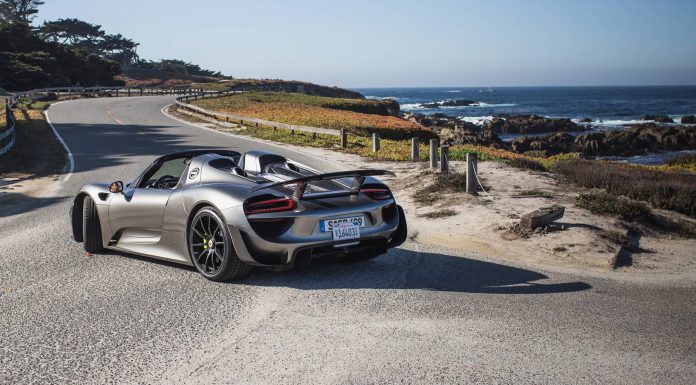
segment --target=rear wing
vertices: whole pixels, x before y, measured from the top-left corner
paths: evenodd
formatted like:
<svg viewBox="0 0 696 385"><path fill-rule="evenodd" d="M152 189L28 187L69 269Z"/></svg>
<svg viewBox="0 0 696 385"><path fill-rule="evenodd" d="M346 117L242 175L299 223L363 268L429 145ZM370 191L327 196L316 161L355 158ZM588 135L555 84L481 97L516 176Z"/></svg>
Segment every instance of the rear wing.
<svg viewBox="0 0 696 385"><path fill-rule="evenodd" d="M336 172L313 175L277 182L266 183L252 188L250 192L255 192L260 190L293 184L297 185L296 186L293 196L296 199L301 199L309 182L323 180L329 180L352 177L355 177L355 179L350 187L351 192L355 193L360 190L367 176L379 176L383 175L396 176L393 172L385 170L366 169L368 170L357 170Z"/></svg>

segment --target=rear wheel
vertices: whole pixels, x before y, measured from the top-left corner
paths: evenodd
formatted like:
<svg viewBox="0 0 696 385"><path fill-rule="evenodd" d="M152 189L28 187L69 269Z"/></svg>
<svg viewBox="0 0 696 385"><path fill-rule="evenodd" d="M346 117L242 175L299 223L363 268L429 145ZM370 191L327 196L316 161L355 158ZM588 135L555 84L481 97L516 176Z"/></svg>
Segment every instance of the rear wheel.
<svg viewBox="0 0 696 385"><path fill-rule="evenodd" d="M102 233L97 210L93 200L90 196L85 196L83 203L83 218L82 223L83 245L86 252L91 253L96 253L103 250Z"/></svg>
<svg viewBox="0 0 696 385"><path fill-rule="evenodd" d="M232 245L231 237L228 228L221 216L211 207L204 207L197 212L190 224L188 234L189 252L193 263L197 270L207 279L218 282L244 278L251 272L252 267L241 261L237 256Z"/></svg>

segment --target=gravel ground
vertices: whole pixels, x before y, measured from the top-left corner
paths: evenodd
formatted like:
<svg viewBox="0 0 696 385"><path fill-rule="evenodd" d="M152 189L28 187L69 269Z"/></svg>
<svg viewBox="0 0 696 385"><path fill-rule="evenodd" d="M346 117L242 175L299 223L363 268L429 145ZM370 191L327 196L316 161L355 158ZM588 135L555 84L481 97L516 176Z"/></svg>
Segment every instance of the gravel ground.
<svg viewBox="0 0 696 385"><path fill-rule="evenodd" d="M696 288L686 285L616 281L608 275L578 276L546 269L498 263L484 256L410 242L373 261L355 264L326 260L300 270L277 273L258 271L242 283L220 284L207 281L190 268L117 253L85 256L69 235L69 198L83 184L94 181L128 180L157 155L192 148L224 146L239 150L270 146L189 126L163 116L159 110L172 100L167 97L77 100L52 106L48 114L75 156L75 173L55 188L52 196L33 200L31 210L0 218L0 383L326 383L330 384L413 383L692 383L696 375ZM277 147L272 149L328 172L341 166Z"/></svg>

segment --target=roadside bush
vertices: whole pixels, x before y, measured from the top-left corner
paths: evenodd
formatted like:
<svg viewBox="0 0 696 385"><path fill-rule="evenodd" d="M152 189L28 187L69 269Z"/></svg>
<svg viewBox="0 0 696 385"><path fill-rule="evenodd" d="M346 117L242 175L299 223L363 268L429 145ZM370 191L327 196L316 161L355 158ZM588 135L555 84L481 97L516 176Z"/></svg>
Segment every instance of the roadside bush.
<svg viewBox="0 0 696 385"><path fill-rule="evenodd" d="M696 154L689 154L670 160L664 164L656 167L656 169L664 171L684 171L694 173L696 173Z"/></svg>
<svg viewBox="0 0 696 385"><path fill-rule="evenodd" d="M611 195L621 195L648 203L654 207L672 210L696 217L696 174L684 172L660 171L620 164L596 161L575 159L556 162L552 170L568 178L571 182L584 187L605 189Z"/></svg>
<svg viewBox="0 0 696 385"><path fill-rule="evenodd" d="M547 168L540 162L532 159L526 158L514 158L505 160L505 163L512 167L529 170L536 171L547 171Z"/></svg>
<svg viewBox="0 0 696 385"><path fill-rule="evenodd" d="M576 204L581 207L586 209L595 214L602 215L617 215L628 221L639 221L649 218L651 211L649 207L643 203L639 202L620 196L616 196L606 192L582 193L576 200Z"/></svg>

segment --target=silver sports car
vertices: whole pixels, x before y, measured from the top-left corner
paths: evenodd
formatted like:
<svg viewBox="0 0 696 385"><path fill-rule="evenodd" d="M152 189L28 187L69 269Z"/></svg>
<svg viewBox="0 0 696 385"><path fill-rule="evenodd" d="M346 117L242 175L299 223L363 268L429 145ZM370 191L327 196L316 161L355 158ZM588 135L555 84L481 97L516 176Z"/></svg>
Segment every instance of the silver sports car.
<svg viewBox="0 0 696 385"><path fill-rule="evenodd" d="M244 154L225 150L198 150L167 155L157 159L132 182L124 186L121 181L85 185L76 195L71 211L72 230L75 241L83 242L86 252L94 253L106 248L192 265L209 280L222 281L245 277L255 265L281 271L299 262L308 262L315 258L334 256L356 261L375 257L404 242L408 233L403 210L396 203L391 191L374 176L393 174L383 170L358 170L323 174L304 165L269 152L253 151Z"/></svg>

